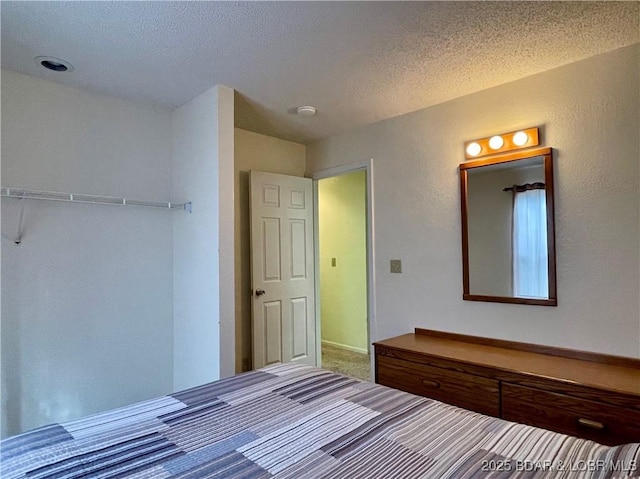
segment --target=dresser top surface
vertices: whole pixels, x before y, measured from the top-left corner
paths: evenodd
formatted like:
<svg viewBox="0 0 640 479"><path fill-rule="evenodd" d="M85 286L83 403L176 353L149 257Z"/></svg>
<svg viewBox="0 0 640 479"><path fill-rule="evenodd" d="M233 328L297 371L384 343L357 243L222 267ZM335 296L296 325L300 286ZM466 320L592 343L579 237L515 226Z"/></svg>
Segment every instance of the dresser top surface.
<svg viewBox="0 0 640 479"><path fill-rule="evenodd" d="M453 339L431 336L427 334L415 334L411 333L375 342L376 345L424 354L436 357L514 373L575 383L585 386L608 390L640 397L640 368L633 366L627 366L604 363L521 350L505 347L482 344Z"/></svg>

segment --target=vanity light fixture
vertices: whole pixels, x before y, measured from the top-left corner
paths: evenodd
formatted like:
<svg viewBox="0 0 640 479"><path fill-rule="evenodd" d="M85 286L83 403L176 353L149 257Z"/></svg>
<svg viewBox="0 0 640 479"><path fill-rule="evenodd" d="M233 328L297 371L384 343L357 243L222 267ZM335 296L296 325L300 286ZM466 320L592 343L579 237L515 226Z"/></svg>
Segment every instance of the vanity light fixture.
<svg viewBox="0 0 640 479"><path fill-rule="evenodd" d="M501 148L504 144L504 139L500 136L492 136L489 141L489 145L492 150L497 150Z"/></svg>
<svg viewBox="0 0 640 479"><path fill-rule="evenodd" d="M482 151L482 147L478 143L474 142L468 144L466 148L466 152L468 156L474 157L478 156L481 152Z"/></svg>
<svg viewBox="0 0 640 479"><path fill-rule="evenodd" d="M512 140L515 145L520 146L524 146L527 142L529 138L528 137L527 133L524 131L517 131L513 136Z"/></svg>
<svg viewBox="0 0 640 479"><path fill-rule="evenodd" d="M530 128L493 136L465 142L465 159L472 159L493 154L503 153L524 148L539 146L539 127Z"/></svg>

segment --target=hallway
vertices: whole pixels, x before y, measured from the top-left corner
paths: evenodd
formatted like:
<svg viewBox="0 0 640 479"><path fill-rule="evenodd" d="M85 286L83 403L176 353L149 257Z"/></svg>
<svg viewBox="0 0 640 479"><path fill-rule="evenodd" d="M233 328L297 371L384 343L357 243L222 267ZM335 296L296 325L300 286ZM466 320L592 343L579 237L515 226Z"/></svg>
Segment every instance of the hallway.
<svg viewBox="0 0 640 479"><path fill-rule="evenodd" d="M350 351L344 349L322 344L322 368L330 370L334 372L366 381L371 381L371 371L369 355Z"/></svg>

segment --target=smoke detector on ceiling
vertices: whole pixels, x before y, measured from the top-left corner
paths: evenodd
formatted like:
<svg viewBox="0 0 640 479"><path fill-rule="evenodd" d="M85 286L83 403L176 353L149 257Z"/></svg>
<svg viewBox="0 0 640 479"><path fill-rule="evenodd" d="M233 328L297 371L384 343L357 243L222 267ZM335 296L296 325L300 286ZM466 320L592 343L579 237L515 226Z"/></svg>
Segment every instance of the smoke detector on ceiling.
<svg viewBox="0 0 640 479"><path fill-rule="evenodd" d="M316 113L316 108L312 106L301 106L296 109L296 113L301 116L314 116Z"/></svg>
<svg viewBox="0 0 640 479"><path fill-rule="evenodd" d="M38 56L34 58L35 63L49 70L57 72L72 72L74 69L73 65L67 61L59 58L48 56Z"/></svg>

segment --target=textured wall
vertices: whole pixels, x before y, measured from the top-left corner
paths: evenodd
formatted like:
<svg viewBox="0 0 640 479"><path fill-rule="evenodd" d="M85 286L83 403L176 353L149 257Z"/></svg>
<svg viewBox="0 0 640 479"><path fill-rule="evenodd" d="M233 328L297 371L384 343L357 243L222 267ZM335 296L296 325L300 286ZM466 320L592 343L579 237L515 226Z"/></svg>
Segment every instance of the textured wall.
<svg viewBox="0 0 640 479"><path fill-rule="evenodd" d="M250 253L250 233L249 170L256 170L295 176L304 176L306 150L304 145L259 134L236 128L235 133L235 241L235 255L236 357L236 372L250 369L252 355L251 320L251 276Z"/></svg>
<svg viewBox="0 0 640 479"><path fill-rule="evenodd" d="M324 179L318 181L318 208L319 264L322 341L349 349L368 353L367 308L366 229L366 174L363 170L348 174ZM336 258L336 265L332 266L331 259Z"/></svg>
<svg viewBox="0 0 640 479"><path fill-rule="evenodd" d="M2 199L2 435L12 434L52 422L63 421L167 393L173 389L172 298L172 220L182 212L139 208ZM171 113L167 110L102 96L8 71L2 71L2 185L27 188L166 201L171 199ZM20 247L9 240L17 233L20 204L24 202L24 237Z"/></svg>
<svg viewBox="0 0 640 479"><path fill-rule="evenodd" d="M307 146L308 172L374 158L374 189L377 316L372 325L372 340L408 332L415 326L639 357L640 353L639 206L640 52L637 44L360 129ZM457 166L463 159L463 141L540 124L544 144L554 147L555 161L557 265L558 273L558 307L547 307L462 301L460 198ZM403 274L389 274L389 258L403 258Z"/></svg>

